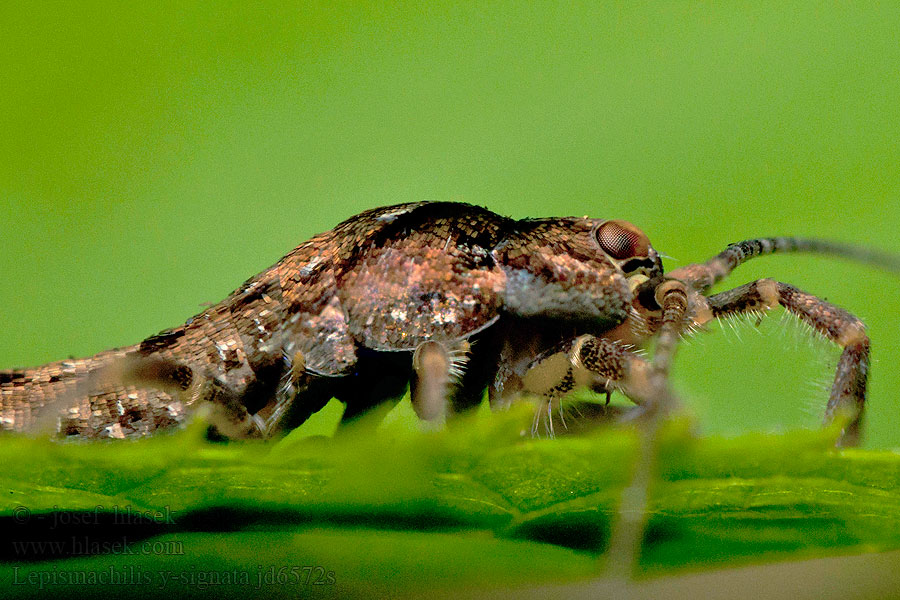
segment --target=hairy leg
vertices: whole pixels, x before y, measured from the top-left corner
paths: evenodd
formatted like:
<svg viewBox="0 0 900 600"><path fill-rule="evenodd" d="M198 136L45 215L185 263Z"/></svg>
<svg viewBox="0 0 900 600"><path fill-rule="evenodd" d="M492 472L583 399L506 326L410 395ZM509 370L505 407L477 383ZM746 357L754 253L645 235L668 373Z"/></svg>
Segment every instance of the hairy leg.
<svg viewBox="0 0 900 600"><path fill-rule="evenodd" d="M495 367L498 361L498 346L496 336L482 335L474 338L450 343L431 341L420 344L413 356L413 370L410 382L410 392L412 404L419 417L425 420L438 420L443 417L462 413L480 405L489 382L495 376Z"/></svg>
<svg viewBox="0 0 900 600"><path fill-rule="evenodd" d="M609 573L614 577L627 580L631 577L639 561L648 517L649 497L653 482L657 476L659 456L659 434L663 418L676 409L678 402L669 385L668 375L685 323L685 317L689 309L689 290L683 282L676 280L666 280L654 289L655 300L662 310L653 360L648 369L646 387L649 395L644 417L640 422L638 454L631 480L622 493L620 504L607 552Z"/></svg>
<svg viewBox="0 0 900 600"><path fill-rule="evenodd" d="M415 351L413 357L413 372L410 383L410 393L412 406L420 419L428 421L439 421L446 417L449 392L454 378L458 373L453 372L454 367L453 358L445 345L435 341L427 341L420 344Z"/></svg>
<svg viewBox="0 0 900 600"><path fill-rule="evenodd" d="M499 368L495 379L490 388L492 406L507 406L523 395L539 398L532 432L536 435L542 422L549 434L555 434L554 419L568 429L561 405L562 398L576 389L587 388L599 393L619 391L635 403L645 407L655 401L655 392L651 383L651 366L647 360L622 343L588 334L566 340L539 354L529 362L516 368ZM583 419L607 420L615 410L596 405L574 403L569 407Z"/></svg>
<svg viewBox="0 0 900 600"><path fill-rule="evenodd" d="M825 424L840 416L848 421L838 442L840 446L858 446L865 403L867 374L869 361L869 341L863 323L856 317L847 311L787 284L781 283L768 279L761 279L709 297L708 301L714 317L718 318L739 313L762 313L780 304L794 315L811 326L818 332L843 348L825 414Z"/></svg>

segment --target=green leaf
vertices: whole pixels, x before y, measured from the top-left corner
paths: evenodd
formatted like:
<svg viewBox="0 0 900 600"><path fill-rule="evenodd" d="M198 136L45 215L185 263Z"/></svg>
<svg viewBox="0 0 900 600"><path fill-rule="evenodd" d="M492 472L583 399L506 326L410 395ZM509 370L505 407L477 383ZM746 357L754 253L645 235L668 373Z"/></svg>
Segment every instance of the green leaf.
<svg viewBox="0 0 900 600"><path fill-rule="evenodd" d="M8 435L0 446L3 488L0 516L8 533L0 583L10 593L37 593L39 589L88 594L97 585L128 579L120 591L164 595L210 587L252 594L336 596L421 589L543 584L601 577L611 526L637 450L635 431L606 427L585 435L536 440L522 435L530 430L530 414L514 411L485 418L481 415L441 432L422 433L397 426L374 428L369 423L329 438L292 435L278 443L211 444L202 439L200 424L178 434L133 442L65 444ZM900 548L900 458L895 453L832 449L834 431L696 439L683 422L673 422L664 430L660 442L660 473L652 491L649 520L640 566L644 576L660 577L677 570ZM331 583L314 585L296 574L334 579Z"/></svg>

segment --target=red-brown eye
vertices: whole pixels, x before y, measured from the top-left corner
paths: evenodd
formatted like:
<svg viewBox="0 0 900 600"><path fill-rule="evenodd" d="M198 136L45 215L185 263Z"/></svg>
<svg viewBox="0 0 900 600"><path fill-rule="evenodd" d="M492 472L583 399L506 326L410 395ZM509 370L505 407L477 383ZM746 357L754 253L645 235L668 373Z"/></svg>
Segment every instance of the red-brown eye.
<svg viewBox="0 0 900 600"><path fill-rule="evenodd" d="M649 241L643 233L633 225L625 221L614 220L605 222L596 230L596 238L602 249L611 257L618 260L639 256L646 256L649 248Z"/></svg>

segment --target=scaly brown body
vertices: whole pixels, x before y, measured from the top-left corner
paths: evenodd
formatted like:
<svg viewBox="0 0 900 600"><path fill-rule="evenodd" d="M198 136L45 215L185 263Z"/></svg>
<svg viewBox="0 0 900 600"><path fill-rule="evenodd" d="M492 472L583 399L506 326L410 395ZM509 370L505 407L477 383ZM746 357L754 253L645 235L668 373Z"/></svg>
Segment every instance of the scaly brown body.
<svg viewBox="0 0 900 600"><path fill-rule="evenodd" d="M670 337L720 315L765 310L780 303L846 348L828 411L852 405L857 424L864 400L868 345L861 323L846 312L780 283L764 281L707 299L702 293L746 258L775 251L804 250L838 253L884 265L884 257L827 243L778 238L736 244L707 263L688 266L664 277L658 256L642 232L626 222L568 218L515 221L474 206L449 203L418 203L368 210L303 243L270 268L247 281L223 301L177 327L148 338L136 346L104 352L87 359L63 361L28 370L0 372L0 427L17 431L54 430L63 435L85 438L140 436L183 423L194 405L212 406L211 422L226 437L264 436L298 424L334 396L348 404L344 419L351 419L373 405L401 394L411 380L414 405L422 418L436 418L478 403L487 387L493 405L505 405L525 392L544 398L548 415L563 394L580 385L600 391L620 390L640 405L650 403L663 392L649 363L629 349L659 332ZM665 333L666 302L672 305L672 332Z"/></svg>

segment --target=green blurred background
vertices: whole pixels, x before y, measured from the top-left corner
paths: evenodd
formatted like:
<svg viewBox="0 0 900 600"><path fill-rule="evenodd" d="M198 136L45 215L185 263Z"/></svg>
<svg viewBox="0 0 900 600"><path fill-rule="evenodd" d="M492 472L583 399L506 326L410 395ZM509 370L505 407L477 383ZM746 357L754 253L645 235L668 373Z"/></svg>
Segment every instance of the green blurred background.
<svg viewBox="0 0 900 600"><path fill-rule="evenodd" d="M179 324L312 235L363 209L391 203L435 199L472 202L512 216L584 215L628 219L643 228L673 267L706 258L733 241L759 235L787 234L826 237L900 252L900 38L900 3L750 3L432 3L375 6L358 3L98 3L56 4L5 2L0 9L0 368L31 365L136 342L161 329ZM705 431L721 433L817 426L838 351L776 317L758 327L719 328L684 345L675 368L676 386ZM868 446L900 447L899 278L836 260L796 256L767 258L739 269L731 284L767 276L795 284L852 310L868 323L873 344Z"/></svg>

